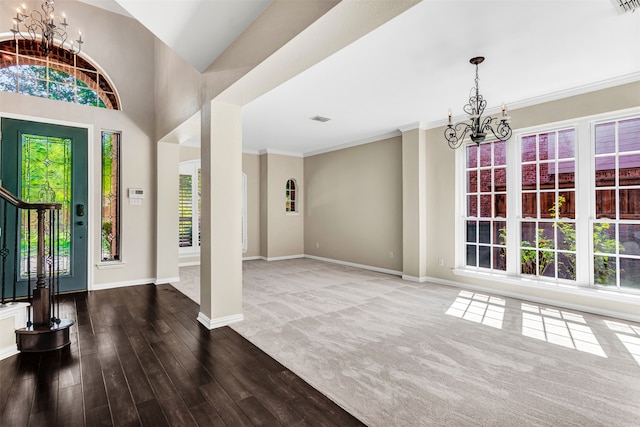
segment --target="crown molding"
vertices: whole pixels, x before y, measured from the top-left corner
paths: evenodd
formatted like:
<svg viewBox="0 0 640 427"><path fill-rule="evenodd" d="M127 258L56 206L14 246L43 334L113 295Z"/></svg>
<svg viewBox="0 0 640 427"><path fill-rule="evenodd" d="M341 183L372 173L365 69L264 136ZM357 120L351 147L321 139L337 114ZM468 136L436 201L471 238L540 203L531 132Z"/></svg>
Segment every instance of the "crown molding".
<svg viewBox="0 0 640 427"><path fill-rule="evenodd" d="M353 147L379 141L390 138L394 137L401 136L401 132L398 130L394 130L394 131L360 140L355 141L348 143L333 146L318 150L307 152L304 153L304 157L308 157L316 155L330 152Z"/></svg>
<svg viewBox="0 0 640 427"><path fill-rule="evenodd" d="M271 154L287 156L294 157L304 157L302 153L296 152L291 152L283 150L265 149L257 151L259 155Z"/></svg>
<svg viewBox="0 0 640 427"><path fill-rule="evenodd" d="M508 102L509 111L511 111L575 96L581 95L613 87L640 81L640 72L628 74L568 89L534 97L515 102ZM336 145L321 149L307 152L302 154L269 149L261 150L257 151L258 154L278 154L299 157L307 157L339 150L382 140L398 136L405 132L416 129L427 130L443 127L447 125L448 119L445 117L441 120L426 122L421 121L408 124L398 127L398 130L343 144ZM501 108L498 106L486 109L488 115L500 114ZM465 114L451 118L456 123L467 119ZM242 152L249 152L249 150L245 150Z"/></svg>
<svg viewBox="0 0 640 427"><path fill-rule="evenodd" d="M399 127L398 130L402 133L417 129L424 130L428 129L426 124L424 122L420 121L419 122L415 122L410 124L404 125Z"/></svg>
<svg viewBox="0 0 640 427"><path fill-rule="evenodd" d="M568 89L554 92L549 94L534 97L511 103L509 103L509 108L510 110L523 108L544 103L589 93L618 86L640 81L640 72L633 73L583 85Z"/></svg>
<svg viewBox="0 0 640 427"><path fill-rule="evenodd" d="M575 96L583 95L593 92L640 81L640 72L628 74L587 84L564 90L558 91L543 95L537 96L514 102L507 103L510 113L515 110L559 100ZM428 122L425 129L432 129L446 126L448 121L445 117L441 120ZM501 110L498 106L486 110L488 115L499 114ZM466 120L468 116L463 115L454 117L451 120L456 123Z"/></svg>

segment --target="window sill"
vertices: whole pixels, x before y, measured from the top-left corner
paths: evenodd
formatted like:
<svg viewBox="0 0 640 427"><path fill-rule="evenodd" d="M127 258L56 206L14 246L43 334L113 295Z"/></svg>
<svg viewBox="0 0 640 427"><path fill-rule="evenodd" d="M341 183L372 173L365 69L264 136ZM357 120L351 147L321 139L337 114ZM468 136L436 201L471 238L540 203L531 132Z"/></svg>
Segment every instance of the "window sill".
<svg viewBox="0 0 640 427"><path fill-rule="evenodd" d="M301 214L298 212L286 212L284 213L288 216L298 216Z"/></svg>
<svg viewBox="0 0 640 427"><path fill-rule="evenodd" d="M110 262L105 262L98 264L96 264L97 269L102 270L114 269L123 268L125 267L125 263L120 261L112 261Z"/></svg>
<svg viewBox="0 0 640 427"><path fill-rule="evenodd" d="M582 286L564 283L557 283L500 274L485 272L457 268L452 270L453 274L457 276L466 277L502 283L516 286L520 289L540 290L542 289L554 291L568 295L578 295L588 297L594 297L605 300L617 302L640 304L640 294L628 292L620 292L599 288Z"/></svg>

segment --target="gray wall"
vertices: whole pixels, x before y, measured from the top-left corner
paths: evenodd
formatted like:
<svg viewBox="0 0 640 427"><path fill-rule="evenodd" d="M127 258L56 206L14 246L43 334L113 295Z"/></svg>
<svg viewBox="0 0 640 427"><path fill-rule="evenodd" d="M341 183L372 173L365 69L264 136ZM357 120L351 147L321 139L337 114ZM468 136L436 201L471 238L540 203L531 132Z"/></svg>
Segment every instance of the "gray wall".
<svg viewBox="0 0 640 427"><path fill-rule="evenodd" d="M202 79L201 74L161 41L156 39L152 48L154 53L153 57L156 75L154 84L156 96L154 102L156 119L155 139L159 140L191 117L201 109L202 105L201 92L200 88Z"/></svg>
<svg viewBox="0 0 640 427"><path fill-rule="evenodd" d="M304 255L304 214L305 186L303 158L276 154L262 154L260 158L260 210L261 214L260 225L260 236L261 256L271 260L284 257L292 257ZM285 213L285 206L286 197L285 190L287 179L294 179L301 191L298 191L298 213Z"/></svg>
<svg viewBox="0 0 640 427"><path fill-rule="evenodd" d="M402 272L402 247L402 176L401 137L304 158L305 192L305 219L304 228L305 254ZM455 275L452 270L456 262L456 243L460 238L456 231L456 179L461 179L455 167L455 151L450 149L444 140L442 127L424 131L426 143L426 156L421 160L426 166L425 182L427 198L426 255L426 276L419 278L447 283L477 286L503 294L520 296L540 301L587 308L600 313L616 313L637 318L638 306L631 300L626 301L624 297L603 298L596 292L578 292L551 286L529 286L501 281ZM540 104L511 110L513 128L517 129L626 109L640 107L640 81ZM391 251L396 255L394 259L388 258ZM445 266L438 265L441 258Z"/></svg>
<svg viewBox="0 0 640 427"><path fill-rule="evenodd" d="M396 137L381 141L304 158L305 191L304 248L306 254L398 271L402 271L402 147L401 137Z"/></svg>

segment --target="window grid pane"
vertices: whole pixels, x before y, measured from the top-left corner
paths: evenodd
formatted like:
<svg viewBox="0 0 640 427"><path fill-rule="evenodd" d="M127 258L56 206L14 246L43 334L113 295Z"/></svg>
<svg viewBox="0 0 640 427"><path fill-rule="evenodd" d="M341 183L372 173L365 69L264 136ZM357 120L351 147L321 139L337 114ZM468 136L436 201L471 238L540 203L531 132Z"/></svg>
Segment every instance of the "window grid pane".
<svg viewBox="0 0 640 427"><path fill-rule="evenodd" d="M506 202L507 198L506 177L507 172L506 163L506 150L504 141L482 143L478 146L474 145L467 146L465 163L466 167L466 236L465 263L467 267L501 271L506 271Z"/></svg>
<svg viewBox="0 0 640 427"><path fill-rule="evenodd" d="M294 179L290 179L286 182L285 191L285 212L297 212L297 200L296 187L296 183Z"/></svg>
<svg viewBox="0 0 640 427"><path fill-rule="evenodd" d="M514 211L508 214L518 216L510 233L516 233L509 243L510 260L508 270L544 281L576 283L581 286L602 286L612 290L640 294L640 116L606 119L591 126L589 118L577 119L576 126L524 135L516 143L507 163L506 148L512 144L501 143L500 147L474 146L466 147L464 175L464 224L465 234L462 251L466 257L463 263L468 269L486 269L505 270L506 226L506 181L516 185ZM519 172L506 180L506 170L498 170L511 161ZM577 178L585 173L591 173L593 181L586 180L578 186ZM577 141L578 128L583 135L591 134L591 141ZM585 209L579 211L578 202L584 203Z"/></svg>
<svg viewBox="0 0 640 427"><path fill-rule="evenodd" d="M640 179L640 118L628 119L597 124L595 128L595 142L596 152L594 176L595 191L593 201L593 207L597 221L593 223L591 230L593 234L593 281L594 285L640 290Z"/></svg>
<svg viewBox="0 0 640 427"><path fill-rule="evenodd" d="M522 165L521 170L521 205L520 236L520 274L529 275L554 279L576 281L575 208L575 129L564 129L524 136L520 143Z"/></svg>
<svg viewBox="0 0 640 427"><path fill-rule="evenodd" d="M59 47L54 47L46 59L35 57L26 40L6 40L0 42L0 50L2 50L2 59L0 63L0 91L13 92L61 101L111 109L119 109L118 100L112 87L105 77L91 64L85 59L76 55L69 57Z"/></svg>

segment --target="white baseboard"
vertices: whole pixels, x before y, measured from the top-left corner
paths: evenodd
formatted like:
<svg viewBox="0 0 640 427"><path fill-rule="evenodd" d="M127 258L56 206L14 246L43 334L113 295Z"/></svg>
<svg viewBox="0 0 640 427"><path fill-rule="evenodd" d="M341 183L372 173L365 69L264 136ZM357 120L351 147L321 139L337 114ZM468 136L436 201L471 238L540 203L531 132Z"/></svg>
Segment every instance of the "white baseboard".
<svg viewBox="0 0 640 427"><path fill-rule="evenodd" d="M277 261L295 259L305 258L305 254L300 254L298 255L293 255L277 257L259 257L267 261Z"/></svg>
<svg viewBox="0 0 640 427"><path fill-rule="evenodd" d="M16 343L11 345L3 348L0 348L0 360L3 360L14 355L19 353Z"/></svg>
<svg viewBox="0 0 640 427"><path fill-rule="evenodd" d="M320 257L312 255L304 255L305 258L328 262L337 264L359 268L372 271L398 276L402 276L402 272L394 270L377 267L360 264L338 260L327 258Z"/></svg>
<svg viewBox="0 0 640 427"><path fill-rule="evenodd" d="M176 277L167 278L155 279L153 282L153 284L157 285L164 284L169 284L181 281L179 276Z"/></svg>
<svg viewBox="0 0 640 427"><path fill-rule="evenodd" d="M427 277L427 281L438 284L488 293L527 301L579 311L636 322L640 322L640 315L635 315L628 313L604 309L588 305L570 303L564 300L540 297L524 293L510 291L477 285L468 284L450 280L433 277ZM575 291L561 292L570 297Z"/></svg>
<svg viewBox="0 0 640 427"><path fill-rule="evenodd" d="M189 262L180 262L178 265L178 267L185 267L194 266L198 266L201 264L200 261L191 261Z"/></svg>
<svg viewBox="0 0 640 427"><path fill-rule="evenodd" d="M8 333L12 335L15 340L15 329L24 328L28 317L29 304L21 302L19 303L10 303L0 307L0 320L13 318L13 329L9 331L0 331L2 333ZM0 360L10 357L18 353L17 344L13 343L5 347L0 348Z"/></svg>
<svg viewBox="0 0 640 427"><path fill-rule="evenodd" d="M181 267L200 266L202 262L198 261L193 261L191 262L179 263L178 267ZM249 256L247 257L243 257L242 260L244 261L266 259L266 258L259 256Z"/></svg>
<svg viewBox="0 0 640 427"><path fill-rule="evenodd" d="M91 285L89 290L103 290L122 287L138 285L154 284L156 280L155 278L149 278L147 279L131 280L119 282L115 282L99 284L95 284Z"/></svg>
<svg viewBox="0 0 640 427"><path fill-rule="evenodd" d="M410 281L412 282L423 283L429 280L429 279L427 276L419 277L407 275L404 275L403 273L402 278L404 280Z"/></svg>
<svg viewBox="0 0 640 427"><path fill-rule="evenodd" d="M595 306L580 304L576 304L560 299L545 298L532 295L527 293L510 291L477 285L472 285L465 283L428 276L418 277L401 274L402 272L326 258L309 255L304 255L307 258L365 269L399 276L404 280L420 283L429 282L458 288L467 289L528 301L580 311L636 322L640 322L640 315L600 308ZM567 291L557 290L557 291L569 297L576 294L576 290ZM583 292L589 293L591 290L581 291L581 295L585 295ZM608 295L607 298L615 298Z"/></svg>
<svg viewBox="0 0 640 427"><path fill-rule="evenodd" d="M230 324L238 322L244 320L243 313L214 319L209 318L200 311L196 319L209 330L221 327L227 326Z"/></svg>
<svg viewBox="0 0 640 427"><path fill-rule="evenodd" d="M293 259L306 258L398 276L405 280L420 283L430 282L443 285L489 293L554 306L606 316L640 323L640 315L601 308L591 305L575 304L565 300L563 296L569 298L577 293L584 296L589 290L567 290L557 289L553 291L561 294L558 299L540 297L524 292L513 291L464 283L451 280L428 276L420 277L405 275L400 271L393 270L344 261L305 254L270 258L258 256L243 258L243 261L260 259L268 261L276 261ZM179 277L158 280L154 278L92 285L90 290L100 290L135 285L169 283L179 281ZM209 329L225 326L231 323L243 320L242 314L212 320L200 313L197 320ZM600 296L604 298L615 299L614 297ZM0 309L0 320L2 317L2 309ZM0 349L0 356L4 350ZM596 295L587 295L592 298Z"/></svg>

